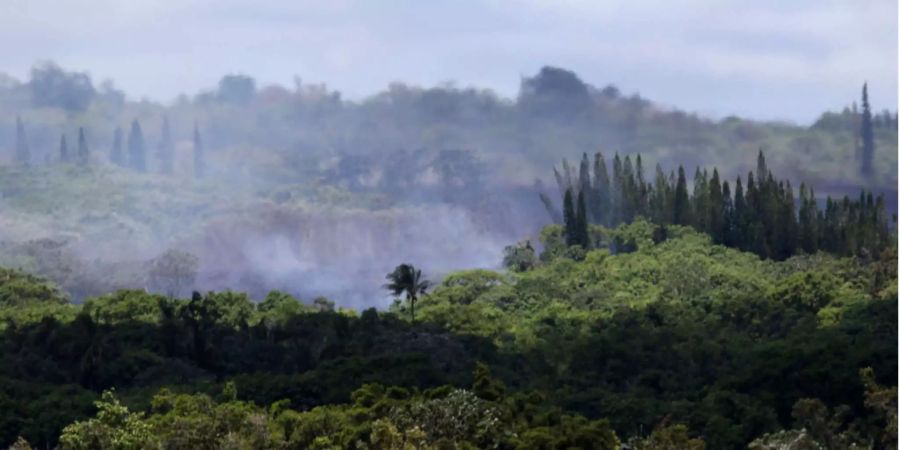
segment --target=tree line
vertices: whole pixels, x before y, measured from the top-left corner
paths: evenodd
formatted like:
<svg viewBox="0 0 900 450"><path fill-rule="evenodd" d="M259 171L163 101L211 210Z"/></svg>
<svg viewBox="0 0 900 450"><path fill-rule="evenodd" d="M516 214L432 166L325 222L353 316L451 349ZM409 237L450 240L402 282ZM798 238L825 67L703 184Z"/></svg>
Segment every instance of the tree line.
<svg viewBox="0 0 900 450"><path fill-rule="evenodd" d="M598 246L589 233L589 223L612 227L643 217L658 225L659 238L664 238L667 225L687 225L709 234L715 243L755 253L761 257L782 260L801 252L814 253L820 250L848 256L874 257L893 239L884 198L862 190L858 199L827 197L823 208L819 207L813 188L801 184L797 198L789 180L779 180L767 167L764 154L759 151L756 171L747 172L746 184L739 175L733 185L720 177L718 170L696 169L691 184L691 190L683 166L666 174L657 163L653 182L647 181L641 156L620 158L618 154L613 157L611 177L602 153L595 153L592 170L588 155L584 153L577 171L564 159L561 171L554 168L554 174L563 202L562 214L545 192L538 194L552 218L565 225L566 244L589 248Z"/></svg>
<svg viewBox="0 0 900 450"><path fill-rule="evenodd" d="M586 427L562 427L568 415L587 425L608 419L610 437L647 439L658 427L685 426L685 437L704 440L708 448L745 448L751 442L810 440L824 448L893 448L878 444L896 422L894 375L897 371L896 249L869 265L854 259L819 255L788 262L760 261L753 254L713 246L689 227L671 226L667 242L657 245L651 238L656 226L642 220L607 231L609 238L637 242L631 254L590 253L582 262L559 256L523 272L505 273L478 269L450 274L422 295L426 282L416 267L399 267L386 277L392 294L407 295L406 302L388 310L349 311L321 298L305 303L275 290L257 304L248 295L232 291L199 293L184 298L127 289L72 305L49 283L16 270L0 270L0 449L22 437L37 448L106 448L90 439L129 430L125 423L103 423L103 409L92 406L108 388L151 425L169 412L151 397L163 387L182 394L217 396L227 391L253 409L253 415L269 424L280 419L270 406L277 403L302 415L291 429L306 429L302 437L289 430L274 439L292 442L287 446L235 446L231 448L352 448L357 439L370 443L374 420L388 418L403 432L409 422L391 414L360 415L354 392L372 383L406 389L409 394L390 398L414 400L430 390L465 389L500 409L499 422L484 423L484 431L506 436L498 447L479 444L475 430L450 438L456 442L471 440L476 448L618 448L568 440ZM229 432L212 432L210 422L234 416L202 408L185 411L183 426L154 427L167 448L219 448L197 443L178 445L176 433L215 441ZM487 379L479 362L486 364L506 391ZM443 427L422 429L437 441ZM882 399L883 407L872 408L869 392ZM695 448L676 444L632 449ZM316 415L337 408L347 414ZM320 437L332 447L310 445ZM782 448L770 444L750 449Z"/></svg>
<svg viewBox="0 0 900 450"><path fill-rule="evenodd" d="M108 160L113 164L140 172L148 172L146 144L140 123L136 118L131 124L127 140L123 139L124 133L121 127L116 127L113 133L113 142ZM170 175L174 172L175 146L168 120L163 118L161 137L156 154L159 161L159 173ZM76 163L80 165L89 165L91 158L91 154L83 127L78 128L78 144L76 153L70 153L65 133L61 134L59 149L59 161L65 163ZM14 160L17 165L24 166L30 165L32 160L31 150L23 121L18 116L16 120L15 149ZM202 178L206 171L205 152L199 127L195 122L193 132L193 173L196 178Z"/></svg>

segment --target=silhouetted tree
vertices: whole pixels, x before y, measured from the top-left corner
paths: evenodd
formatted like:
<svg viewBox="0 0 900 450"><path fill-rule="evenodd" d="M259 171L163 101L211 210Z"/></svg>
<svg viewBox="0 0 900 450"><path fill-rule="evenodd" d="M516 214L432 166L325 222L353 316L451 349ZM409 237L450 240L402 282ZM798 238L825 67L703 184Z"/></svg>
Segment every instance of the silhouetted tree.
<svg viewBox="0 0 900 450"><path fill-rule="evenodd" d="M690 203L687 188L687 183L683 167L679 165L677 182L675 189L673 208L673 214L672 223L679 225L689 225L691 220L690 217Z"/></svg>
<svg viewBox="0 0 900 450"><path fill-rule="evenodd" d="M250 102L256 94L256 84L254 78L244 75L225 75L219 82L217 96L220 101L235 104L244 105Z"/></svg>
<svg viewBox="0 0 900 450"><path fill-rule="evenodd" d="M66 72L57 65L51 62L47 62L34 66L31 71L31 80L29 84L33 105L40 107L58 107L70 112L80 112L86 110L95 96L96 92L88 75L84 73Z"/></svg>
<svg viewBox="0 0 900 450"><path fill-rule="evenodd" d="M389 273L386 277L389 281L384 287L390 291L395 297L405 293L406 301L410 308L410 313L411 321L415 322L415 305L419 295L425 294L431 282L422 278L421 270L417 269L411 264L404 263L396 267L393 272Z"/></svg>
<svg viewBox="0 0 900 450"><path fill-rule="evenodd" d="M576 210L576 219L575 223L576 227L575 234L577 245L579 245L583 248L588 249L591 247L588 225L588 221L586 209L585 191L579 191Z"/></svg>
<svg viewBox="0 0 900 450"><path fill-rule="evenodd" d="M565 193L563 205L563 215L565 235L566 246L577 245L578 241L577 232L577 220L573 198L572 189L567 189Z"/></svg>
<svg viewBox="0 0 900 450"><path fill-rule="evenodd" d="M133 120L128 139L129 163L129 167L140 172L147 172L146 159L144 147L144 141L140 125L137 120Z"/></svg>
<svg viewBox="0 0 900 450"><path fill-rule="evenodd" d="M89 163L90 155L89 149L87 144L85 135L83 127L80 127L79 130L78 142L77 155L77 160L80 165L86 165Z"/></svg>
<svg viewBox="0 0 900 450"><path fill-rule="evenodd" d="M871 175L873 168L873 162L875 146L871 111L868 96L867 83L864 83L862 91L862 104L861 127L860 131L861 137L861 146L862 158L861 173L864 175Z"/></svg>

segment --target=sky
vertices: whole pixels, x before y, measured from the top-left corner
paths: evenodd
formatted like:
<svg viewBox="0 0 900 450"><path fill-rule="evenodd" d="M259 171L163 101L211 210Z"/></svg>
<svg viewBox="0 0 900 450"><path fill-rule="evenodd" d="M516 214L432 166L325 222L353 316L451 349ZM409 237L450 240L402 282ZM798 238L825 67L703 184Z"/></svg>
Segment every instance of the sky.
<svg viewBox="0 0 900 450"><path fill-rule="evenodd" d="M636 93L655 102L717 119L728 115L809 124L824 110L837 110L858 99L862 83L867 80L874 109L898 109L898 13L896 0L687 0L657 1L625 0L582 1L564 0L369 0L285 1L263 0L1 0L0 5L0 72L27 81L29 69L38 61L54 60L68 70L88 71L96 83L109 78L132 98L171 101L180 93L191 94L214 87L223 74L240 73L254 76L260 85L279 84L292 88L296 76L308 83L325 83L349 99L363 99L398 81L426 87L453 81L459 87L489 88L506 97L515 97L522 77L534 75L545 64L574 70L585 82L599 87L614 84L627 94Z"/></svg>

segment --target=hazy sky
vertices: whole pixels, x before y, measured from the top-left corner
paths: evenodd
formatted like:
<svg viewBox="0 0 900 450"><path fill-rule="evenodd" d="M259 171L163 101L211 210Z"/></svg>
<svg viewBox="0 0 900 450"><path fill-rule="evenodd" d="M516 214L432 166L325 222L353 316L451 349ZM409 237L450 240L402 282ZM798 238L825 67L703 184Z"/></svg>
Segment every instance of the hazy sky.
<svg viewBox="0 0 900 450"><path fill-rule="evenodd" d="M354 100L370 95L398 80L428 86L451 80L462 86L490 87L505 96L515 96L521 76L534 74L544 64L574 69L586 82L599 86L614 83L627 93L637 92L653 101L716 117L735 115L810 123L822 110L839 108L858 98L861 83L868 79L874 107L896 109L898 84L897 0L745 0L741 1L539 0L507 1L481 0L430 1L268 0L0 0L0 71L24 80L36 60L53 59L66 68L88 71L97 82L108 77L131 96L167 100L213 86L224 73L247 73L263 84L277 83L292 87L295 74L307 82L325 82Z"/></svg>

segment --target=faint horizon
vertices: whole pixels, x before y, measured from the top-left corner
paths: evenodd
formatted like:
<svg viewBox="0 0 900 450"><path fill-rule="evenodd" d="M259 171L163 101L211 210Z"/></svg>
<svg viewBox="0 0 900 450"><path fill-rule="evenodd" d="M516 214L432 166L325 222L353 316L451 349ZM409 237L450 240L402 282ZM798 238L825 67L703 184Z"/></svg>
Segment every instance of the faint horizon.
<svg viewBox="0 0 900 450"><path fill-rule="evenodd" d="M182 94L192 95L214 87L223 75L239 73L254 77L260 86L276 84L291 88L295 76L307 83L323 83L349 100L360 100L386 89L394 81L428 88L452 81L458 86L491 89L504 98L515 98L522 76L532 76L545 64L573 70L585 82L600 88L613 83L626 95L637 93L659 105L719 119L731 115L760 120L810 124L825 110L838 110L859 99L862 83L868 80L873 110L898 109L897 3L886 0L852 3L800 1L785 5L773 0L745 4L734 1L711 3L689 0L684 4L634 4L621 0L601 3L538 0L439 2L420 3L405 1L370 3L348 0L321 3L266 0L250 5L235 1L189 0L176 4L152 0L135 0L121 4L112 0L53 2L49 0L11 0L0 5L0 48L5 56L0 72L24 81L35 62L51 59L68 70L88 72L96 85L109 78L133 100L148 99L168 103Z"/></svg>

